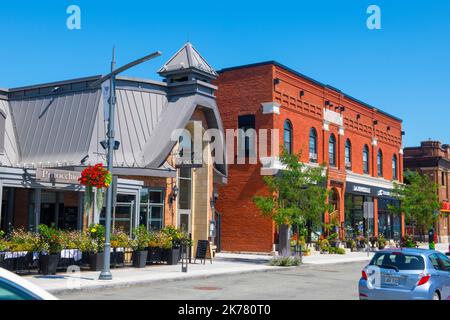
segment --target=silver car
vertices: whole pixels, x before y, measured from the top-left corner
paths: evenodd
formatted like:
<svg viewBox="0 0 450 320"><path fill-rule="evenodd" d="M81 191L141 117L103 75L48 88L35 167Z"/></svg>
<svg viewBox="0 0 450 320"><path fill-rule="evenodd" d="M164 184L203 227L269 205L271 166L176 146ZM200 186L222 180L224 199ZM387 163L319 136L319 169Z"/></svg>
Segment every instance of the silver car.
<svg viewBox="0 0 450 320"><path fill-rule="evenodd" d="M376 253L368 266L366 266L362 272L362 276L359 282L359 298L362 300L450 300L450 259L444 254L434 250L404 248L400 249L388 249Z"/></svg>

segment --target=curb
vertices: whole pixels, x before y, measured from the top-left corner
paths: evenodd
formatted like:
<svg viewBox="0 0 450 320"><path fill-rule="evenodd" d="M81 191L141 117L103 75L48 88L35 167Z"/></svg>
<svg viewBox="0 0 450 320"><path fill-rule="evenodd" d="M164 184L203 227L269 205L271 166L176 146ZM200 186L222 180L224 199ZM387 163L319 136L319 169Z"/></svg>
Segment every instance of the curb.
<svg viewBox="0 0 450 320"><path fill-rule="evenodd" d="M104 289L115 289L136 287L140 287L155 283L170 282L205 279L222 276L235 275L254 273L260 273L277 272L291 269L296 267L272 267L267 269L248 270L240 271L235 271L222 273L198 275L192 276L182 276L174 278L158 279L152 279L137 281L118 283L114 283L98 284L90 286L81 287L80 289L59 289L44 289L48 292L54 295L62 295L81 292L93 292Z"/></svg>

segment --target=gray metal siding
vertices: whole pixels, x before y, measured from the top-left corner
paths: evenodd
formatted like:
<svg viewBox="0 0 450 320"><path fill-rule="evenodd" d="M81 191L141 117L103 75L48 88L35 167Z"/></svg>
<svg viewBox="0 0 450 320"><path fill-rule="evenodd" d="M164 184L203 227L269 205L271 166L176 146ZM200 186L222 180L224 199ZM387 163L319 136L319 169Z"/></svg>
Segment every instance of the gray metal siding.
<svg viewBox="0 0 450 320"><path fill-rule="evenodd" d="M10 102L17 130L18 140L22 152L21 163L28 163L41 164L60 162L78 164L82 157L88 151L94 125L95 117L93 117L97 112L100 95L100 90L90 90L52 96L39 97L21 100L14 100Z"/></svg>
<svg viewBox="0 0 450 320"><path fill-rule="evenodd" d="M19 150L17 145L14 126L9 104L7 100L0 100L0 109L2 113L6 116L5 121L4 146L4 151L0 155L0 161L2 165L12 166L16 164L19 160Z"/></svg>

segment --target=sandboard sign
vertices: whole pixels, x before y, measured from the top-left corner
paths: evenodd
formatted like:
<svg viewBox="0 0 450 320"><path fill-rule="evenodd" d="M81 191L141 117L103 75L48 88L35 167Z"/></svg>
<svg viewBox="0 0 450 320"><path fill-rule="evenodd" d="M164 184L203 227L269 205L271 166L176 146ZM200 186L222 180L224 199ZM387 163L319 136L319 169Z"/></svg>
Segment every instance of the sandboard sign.
<svg viewBox="0 0 450 320"><path fill-rule="evenodd" d="M207 240L198 240L196 254L194 261L194 265L195 264L197 259L202 260L204 265L206 263L206 259L210 259L211 265L212 263L212 252L210 244L211 243Z"/></svg>

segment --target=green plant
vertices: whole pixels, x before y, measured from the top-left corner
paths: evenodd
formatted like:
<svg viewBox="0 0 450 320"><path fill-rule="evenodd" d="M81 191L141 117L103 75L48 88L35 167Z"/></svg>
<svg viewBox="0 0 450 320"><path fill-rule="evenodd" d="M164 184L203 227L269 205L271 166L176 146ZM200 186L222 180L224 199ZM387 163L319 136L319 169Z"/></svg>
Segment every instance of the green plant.
<svg viewBox="0 0 450 320"><path fill-rule="evenodd" d="M91 252L100 253L104 251L105 234L106 234L105 228L103 225L99 224L92 224L94 225L90 225L87 231L87 233L89 237L95 244L95 245L91 247Z"/></svg>
<svg viewBox="0 0 450 320"><path fill-rule="evenodd" d="M329 242L338 240L339 235L337 234L339 233L333 233L329 235L327 239Z"/></svg>
<svg viewBox="0 0 450 320"><path fill-rule="evenodd" d="M383 235L379 235L378 240L378 248L380 249L384 249L386 245L387 242Z"/></svg>
<svg viewBox="0 0 450 320"><path fill-rule="evenodd" d="M110 243L111 241L111 247L114 248L125 248L130 246L130 242L131 240L125 232L121 229L116 229L111 234Z"/></svg>
<svg viewBox="0 0 450 320"><path fill-rule="evenodd" d="M319 242L320 251L323 252L329 252L330 248L330 244L328 240L326 239L324 239Z"/></svg>
<svg viewBox="0 0 450 320"><path fill-rule="evenodd" d="M41 251L47 252L50 254L59 254L63 248L63 243L60 231L53 226L50 227L44 224L40 224L38 228L41 241L45 245L45 249L41 247Z"/></svg>
<svg viewBox="0 0 450 320"><path fill-rule="evenodd" d="M418 245L417 244L414 240L413 236L411 235L406 235L401 238L400 246L403 247L410 248L414 248Z"/></svg>
<svg viewBox="0 0 450 320"><path fill-rule="evenodd" d="M6 233L2 230L0 230L0 239L4 238L5 234Z"/></svg>
<svg viewBox="0 0 450 320"><path fill-rule="evenodd" d="M140 226L134 229L133 230L133 234L135 238L135 239L131 241L131 245L134 250L138 251L142 251L146 249L149 245L150 234L149 233L147 229L144 225L140 225Z"/></svg>
<svg viewBox="0 0 450 320"><path fill-rule="evenodd" d="M8 251L9 249L9 243L6 241L2 239L0 239L0 252L4 251Z"/></svg>
<svg viewBox="0 0 450 320"><path fill-rule="evenodd" d="M10 236L9 246L9 250L13 252L19 252L24 251L31 252L38 251L42 251L46 249L45 245L37 234L25 231L23 229L19 229L13 231Z"/></svg>
<svg viewBox="0 0 450 320"><path fill-rule="evenodd" d="M299 257L295 257L287 256L285 257L276 257L272 259L271 258L270 264L271 266L290 267L294 266L298 266L301 264L301 260Z"/></svg>

